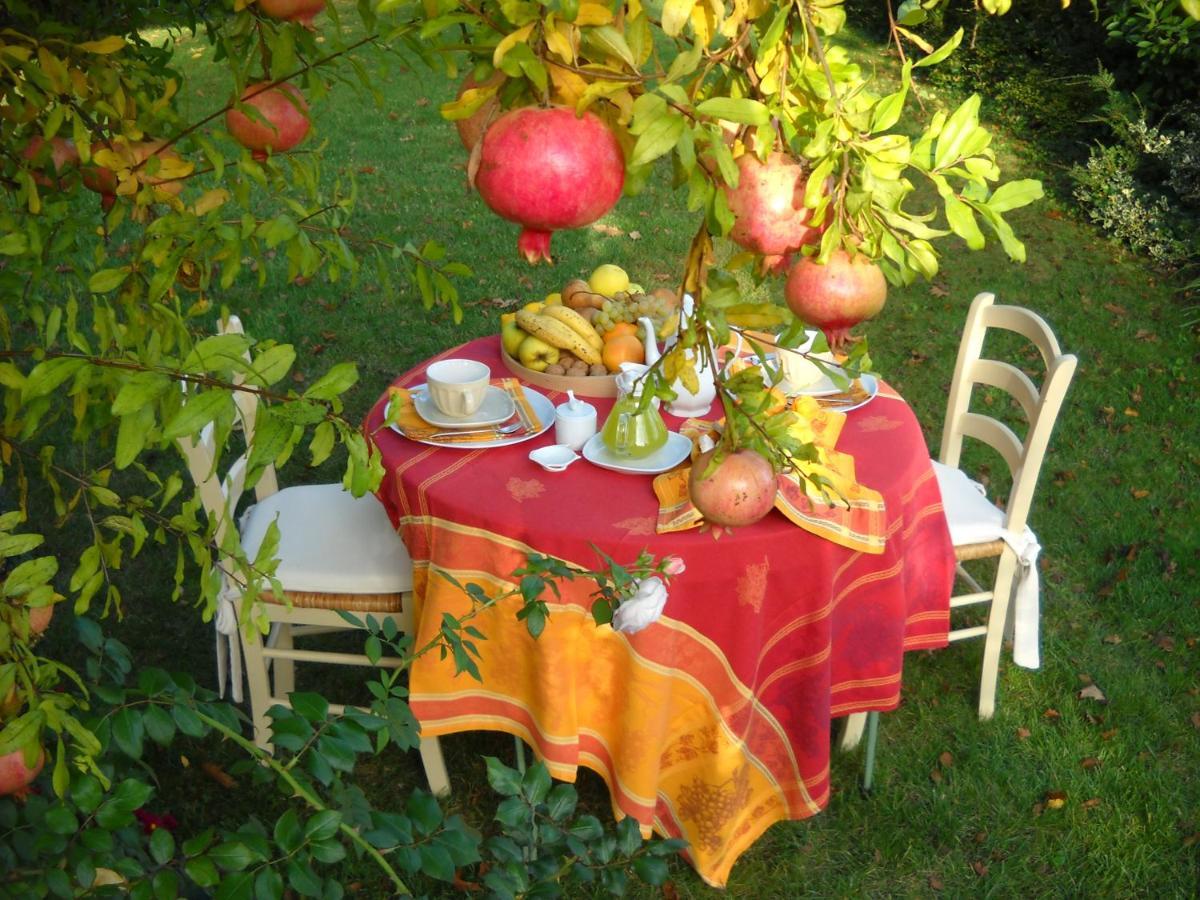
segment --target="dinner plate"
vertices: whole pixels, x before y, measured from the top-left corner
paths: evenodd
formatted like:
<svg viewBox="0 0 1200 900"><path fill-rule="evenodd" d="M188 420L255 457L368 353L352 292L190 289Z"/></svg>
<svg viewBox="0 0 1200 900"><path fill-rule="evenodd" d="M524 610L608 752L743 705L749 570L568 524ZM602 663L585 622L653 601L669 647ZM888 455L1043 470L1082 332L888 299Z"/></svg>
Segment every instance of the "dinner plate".
<svg viewBox="0 0 1200 900"><path fill-rule="evenodd" d="M394 424L388 427L407 439L432 446L463 450L470 450L496 448L521 443L541 435L554 424L555 414L553 403L541 393L527 386L522 385L526 398L538 420L540 426L536 431L525 433L518 433L494 440L449 442L441 440L421 440L409 438Z"/></svg>
<svg viewBox="0 0 1200 900"><path fill-rule="evenodd" d="M789 396L796 396L803 395L819 397L826 395L842 393L845 389L838 386L828 374L822 373L821 378L813 383L799 388L793 386L785 379L779 383ZM830 367L840 372L845 372L839 367ZM862 386L867 387L865 380Z"/></svg>
<svg viewBox="0 0 1200 900"><path fill-rule="evenodd" d="M482 403L474 413L466 416L452 416L445 413L437 407L423 385L410 392L417 413L426 421L439 428L458 429L481 428L501 423L511 418L515 410L515 404L510 394L502 388L494 385L488 386Z"/></svg>
<svg viewBox="0 0 1200 900"><path fill-rule="evenodd" d="M670 470L689 456L692 446L692 440L676 432L668 432L667 442L663 447L648 456L637 458L619 456L609 449L603 440L602 433L597 433L583 446L582 453L585 459L597 466L615 471L633 474L656 474Z"/></svg>
<svg viewBox="0 0 1200 900"><path fill-rule="evenodd" d="M828 409L839 412L847 412L860 408L872 400L878 394L878 381L876 377L868 373L863 373L858 377L862 388L866 393L866 397L858 402L847 404L832 402L830 393L817 397L818 402Z"/></svg>

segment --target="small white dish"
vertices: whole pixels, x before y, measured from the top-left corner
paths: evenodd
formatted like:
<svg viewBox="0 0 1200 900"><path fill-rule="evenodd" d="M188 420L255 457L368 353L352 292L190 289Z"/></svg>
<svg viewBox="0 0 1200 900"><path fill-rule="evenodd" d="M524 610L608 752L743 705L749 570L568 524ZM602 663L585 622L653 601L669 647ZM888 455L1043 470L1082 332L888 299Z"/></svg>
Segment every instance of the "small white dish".
<svg viewBox="0 0 1200 900"><path fill-rule="evenodd" d="M583 447L583 457L594 465L615 471L633 474L657 474L672 469L690 455L692 444L690 439L676 432L668 432L668 439L664 446L650 455L639 458L620 456L612 452L603 441L602 433L597 433Z"/></svg>
<svg viewBox="0 0 1200 900"><path fill-rule="evenodd" d="M789 383L785 377L780 383L780 387L790 396L796 396L803 395L819 397L826 395L841 393L846 390L852 379L846 375L841 367L835 366L829 366L830 370L842 375L845 386L839 386L829 374L823 373L817 381L800 388L795 387Z"/></svg>
<svg viewBox="0 0 1200 900"><path fill-rule="evenodd" d="M870 402L878 394L878 381L876 377L868 373L863 373L858 377L862 388L867 394L866 398L857 403L849 405L830 403L826 408L833 411L845 413L859 408ZM822 398L818 397L819 404Z"/></svg>
<svg viewBox="0 0 1200 900"><path fill-rule="evenodd" d="M529 453L529 459L548 471L555 472L563 471L572 463L581 457L569 447L562 444L555 444L535 449Z"/></svg>
<svg viewBox="0 0 1200 900"><path fill-rule="evenodd" d="M437 407L425 387L413 389L412 395L414 407L422 419L437 427L457 429L480 428L501 423L512 417L515 411L515 404L510 394L502 388L489 384L482 403L472 414L464 416L449 416Z"/></svg>

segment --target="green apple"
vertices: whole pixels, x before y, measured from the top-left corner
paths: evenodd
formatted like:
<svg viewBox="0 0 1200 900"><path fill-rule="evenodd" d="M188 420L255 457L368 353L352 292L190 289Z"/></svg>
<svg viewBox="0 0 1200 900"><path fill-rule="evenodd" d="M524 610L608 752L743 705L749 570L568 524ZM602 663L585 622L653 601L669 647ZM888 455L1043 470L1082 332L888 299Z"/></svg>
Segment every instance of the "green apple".
<svg viewBox="0 0 1200 900"><path fill-rule="evenodd" d="M543 371L547 366L557 363L559 356L559 350L534 336L530 335L524 338L518 348L517 356L522 365L534 371Z"/></svg>
<svg viewBox="0 0 1200 900"><path fill-rule="evenodd" d="M501 332L501 339L504 350L510 357L517 358L518 351L520 346L528 334L516 324L515 317L506 321L507 317L502 317Z"/></svg>

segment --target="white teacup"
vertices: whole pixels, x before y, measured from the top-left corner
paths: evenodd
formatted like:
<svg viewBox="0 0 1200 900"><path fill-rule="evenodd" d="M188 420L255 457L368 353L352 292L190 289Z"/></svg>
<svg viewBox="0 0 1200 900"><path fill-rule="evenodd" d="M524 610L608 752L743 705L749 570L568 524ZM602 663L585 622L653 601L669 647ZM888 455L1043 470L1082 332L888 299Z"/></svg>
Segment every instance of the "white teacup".
<svg viewBox="0 0 1200 900"><path fill-rule="evenodd" d="M464 417L476 412L484 400L490 380L490 368L482 362L467 359L452 358L438 361L428 366L425 373L428 392L435 406L447 416Z"/></svg>
<svg viewBox="0 0 1200 900"><path fill-rule="evenodd" d="M829 353L811 354L812 348L818 333L817 331L805 331L806 339L804 343L793 349L778 348L778 356L786 381L791 388L800 389L813 385L824 377L824 371L803 354L810 353L813 357L834 365L834 357Z"/></svg>

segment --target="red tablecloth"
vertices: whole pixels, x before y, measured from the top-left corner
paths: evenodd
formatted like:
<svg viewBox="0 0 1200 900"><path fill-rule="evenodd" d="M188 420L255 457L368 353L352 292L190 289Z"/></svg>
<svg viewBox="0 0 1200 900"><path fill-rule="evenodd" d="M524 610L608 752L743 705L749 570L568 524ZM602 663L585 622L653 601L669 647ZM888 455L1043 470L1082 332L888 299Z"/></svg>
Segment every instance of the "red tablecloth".
<svg viewBox="0 0 1200 900"><path fill-rule="evenodd" d="M553 443L553 429L539 438L504 448L466 450L416 444L381 426L384 398L370 411L365 425L384 455L386 475L378 493L414 558L418 645L435 636L443 613L462 614L471 603L445 580L429 573L431 564L492 591L512 586L509 576L531 549L592 569L597 565L592 542L620 562L630 562L643 549L683 557L688 571L674 581L662 620L631 637L591 624L587 583L568 583L540 640L531 640L515 616L516 602L491 609L473 622L489 639L480 643L482 683L453 675L451 663L427 653L411 674L412 706L427 736L487 728L517 734L531 743L556 777L573 780L579 764L595 770L608 782L615 812L690 843L689 856L705 881L723 886L735 859L774 821L810 817L827 803L831 719L857 711L894 709L899 700L903 651L945 645L954 557L923 436L908 404L886 387L870 404L850 413L836 448L856 457L858 482L881 492L886 501L887 543L883 555L863 555L807 533L774 510L761 522L715 539L710 532L655 533L657 503L649 477L616 473L579 461L561 474L547 473L526 458L531 449ZM483 338L442 354L480 359L505 376L496 338ZM400 386L422 382L424 363L396 380ZM612 401L593 399L602 423Z"/></svg>

